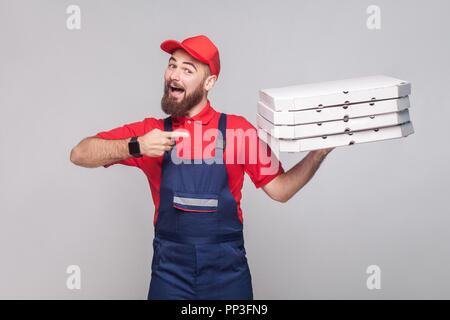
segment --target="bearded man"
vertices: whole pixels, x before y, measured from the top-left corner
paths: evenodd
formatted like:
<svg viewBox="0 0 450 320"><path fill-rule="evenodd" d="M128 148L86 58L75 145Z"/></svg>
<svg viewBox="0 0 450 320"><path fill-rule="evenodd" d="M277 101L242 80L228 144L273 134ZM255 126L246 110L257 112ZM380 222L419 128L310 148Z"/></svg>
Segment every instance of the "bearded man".
<svg viewBox="0 0 450 320"><path fill-rule="evenodd" d="M161 120L151 117L85 138L72 150L70 160L76 165L89 168L108 167L117 163L140 168L147 177L155 207L152 270L147 299L249 299L253 299L252 281L245 250L243 232L243 213L240 205L244 174L248 174L256 188L262 188L269 197L276 201L286 202L311 179L325 157L333 148L313 151L287 172L283 168L268 146L258 138L256 128L242 116L220 113L213 108L207 96L217 80L220 72L219 50L207 36L201 35L185 39L181 43L175 40L164 41L160 48L171 55L164 76L164 94L161 100L161 109L170 116Z"/></svg>

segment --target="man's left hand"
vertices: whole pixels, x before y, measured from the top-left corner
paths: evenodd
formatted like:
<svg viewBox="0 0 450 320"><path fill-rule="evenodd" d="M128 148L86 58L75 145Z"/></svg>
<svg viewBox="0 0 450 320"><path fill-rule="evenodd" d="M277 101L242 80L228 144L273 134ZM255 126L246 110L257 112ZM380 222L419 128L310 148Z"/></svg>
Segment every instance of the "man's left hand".
<svg viewBox="0 0 450 320"><path fill-rule="evenodd" d="M326 156L329 153L334 149L336 148L334 147L330 148L328 148L311 151L311 152L316 160L322 161Z"/></svg>

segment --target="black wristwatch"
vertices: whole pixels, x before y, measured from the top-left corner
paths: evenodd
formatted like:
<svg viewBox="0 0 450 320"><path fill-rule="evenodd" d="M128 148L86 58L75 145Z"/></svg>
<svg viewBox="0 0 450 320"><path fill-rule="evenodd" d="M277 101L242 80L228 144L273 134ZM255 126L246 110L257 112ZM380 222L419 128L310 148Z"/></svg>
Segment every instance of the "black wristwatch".
<svg viewBox="0 0 450 320"><path fill-rule="evenodd" d="M140 152L140 148L139 143L137 140L138 137L136 135L134 138L133 136L128 144L129 150L130 155L131 155L136 158L142 157L142 155Z"/></svg>

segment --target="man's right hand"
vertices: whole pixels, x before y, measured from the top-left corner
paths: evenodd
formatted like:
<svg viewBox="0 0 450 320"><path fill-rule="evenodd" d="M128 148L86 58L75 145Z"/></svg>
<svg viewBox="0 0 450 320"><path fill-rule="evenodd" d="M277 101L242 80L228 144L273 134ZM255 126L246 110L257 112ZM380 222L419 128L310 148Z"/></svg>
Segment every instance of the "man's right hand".
<svg viewBox="0 0 450 320"><path fill-rule="evenodd" d="M163 155L165 151L172 149L176 142L176 139L180 137L190 137L188 132L175 131L167 132L156 128L137 138L139 143L141 154L151 157L158 157Z"/></svg>

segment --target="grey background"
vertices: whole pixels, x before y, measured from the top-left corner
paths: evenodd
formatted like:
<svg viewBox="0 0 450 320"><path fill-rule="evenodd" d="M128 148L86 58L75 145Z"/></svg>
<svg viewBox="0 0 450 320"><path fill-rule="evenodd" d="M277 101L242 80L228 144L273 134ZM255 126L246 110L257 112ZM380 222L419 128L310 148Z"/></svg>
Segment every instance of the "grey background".
<svg viewBox="0 0 450 320"><path fill-rule="evenodd" d="M0 0L0 148L0 253L0 299L145 299L149 285L152 248L154 208L146 176L136 168L117 165L107 168L89 169L75 166L69 161L70 151L82 138L148 117L164 117L159 104L163 91L163 76L169 55L158 47L166 39L180 40L204 33L219 47L222 66L220 78L208 97L216 110L244 116L255 125L257 89L378 74L385 74L413 82L410 114L416 133L406 138L339 148L330 153L312 180L286 204L274 202L246 176L242 204L247 252L256 299L383 299L450 298L450 246L448 204L449 160L447 119L450 115L446 97L449 87L449 21L450 3L446 1L176 1L34 1ZM81 6L81 30L66 29L66 9L71 3ZM381 268L381 290L368 290L366 268L373 263ZM381 7L381 30L368 30L366 8L372 4ZM66 267L79 264L81 271L81 290L68 290ZM280 155L286 171L304 157L302 153Z"/></svg>

